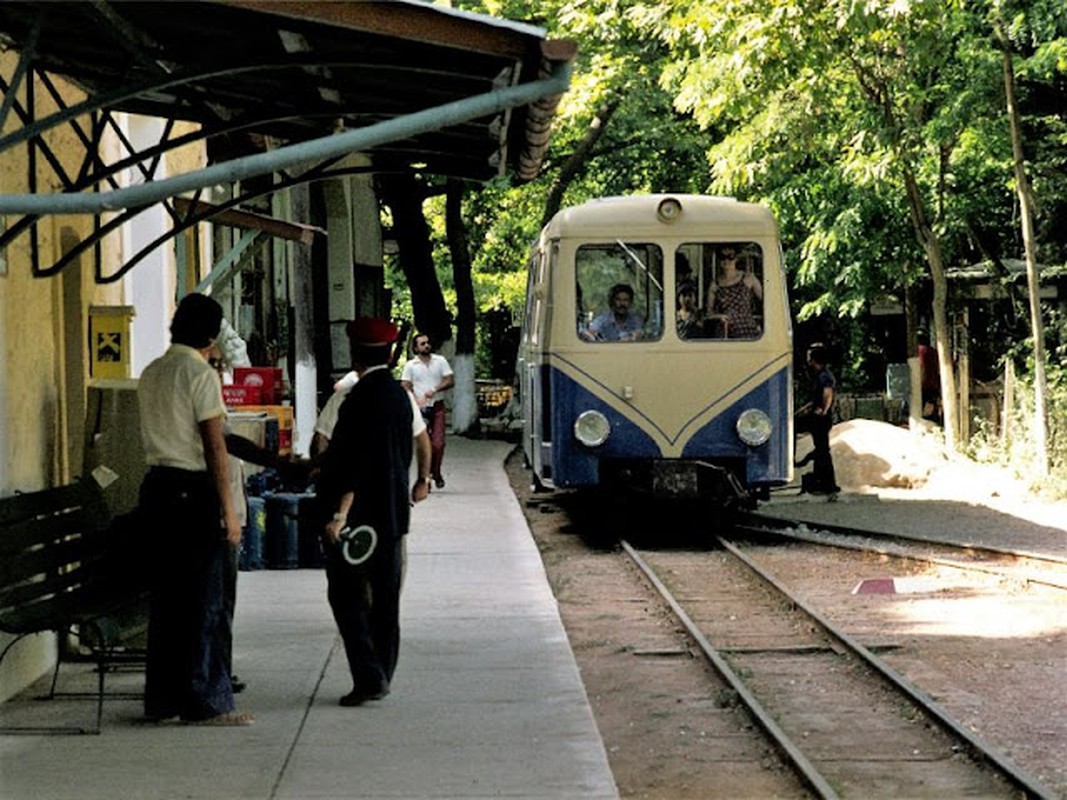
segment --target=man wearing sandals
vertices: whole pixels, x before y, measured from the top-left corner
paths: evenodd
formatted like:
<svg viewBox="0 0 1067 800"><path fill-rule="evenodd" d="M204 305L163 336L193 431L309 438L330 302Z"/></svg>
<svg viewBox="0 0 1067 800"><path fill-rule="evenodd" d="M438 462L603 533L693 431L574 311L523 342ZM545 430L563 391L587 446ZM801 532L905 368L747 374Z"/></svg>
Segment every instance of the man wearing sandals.
<svg viewBox="0 0 1067 800"><path fill-rule="evenodd" d="M253 715L236 713L228 659L232 631L224 591L229 551L240 544L241 530L229 482L229 463L224 434L225 411L219 378L207 359L220 330L223 309L208 296L192 293L181 300L171 323L172 342L166 353L145 368L139 382L138 397L142 438L149 470L142 484L140 503L146 526L145 534L152 567L144 712L149 719L160 721L178 718L189 724L249 725Z"/></svg>
<svg viewBox="0 0 1067 800"><path fill-rule="evenodd" d="M340 699L341 706L356 706L388 695L399 652L399 605L404 559L404 537L408 531L411 505L427 498L430 482L430 439L408 393L389 372L390 345L399 337L397 327L388 321L366 318L349 323L347 330L359 379L342 404L323 461L317 486L319 498L329 517L324 534L329 602L344 643L354 688ZM409 489L409 476L413 450L418 454L418 480Z"/></svg>

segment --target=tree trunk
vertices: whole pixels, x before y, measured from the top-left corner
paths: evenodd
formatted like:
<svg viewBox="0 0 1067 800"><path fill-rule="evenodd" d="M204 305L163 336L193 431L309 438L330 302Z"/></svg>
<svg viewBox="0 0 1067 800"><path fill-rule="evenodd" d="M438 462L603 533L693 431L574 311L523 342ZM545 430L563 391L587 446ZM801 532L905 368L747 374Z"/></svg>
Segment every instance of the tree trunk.
<svg viewBox="0 0 1067 800"><path fill-rule="evenodd" d="M1027 273L1032 336L1034 342L1035 384L1034 439L1034 457L1038 474L1044 478L1049 472L1047 420L1047 387L1043 322L1039 296L1039 276L1037 271L1036 244L1033 226L1033 200L1025 168L1021 128L1018 116L1015 88L1015 79L1010 45L1004 29L1002 20L998 19L995 25L997 38L1001 47L1008 119L1011 131L1015 177L1020 204L1021 225L1024 244Z"/></svg>
<svg viewBox="0 0 1067 800"><path fill-rule="evenodd" d="M917 238L925 253L930 271L933 288L932 308L934 335L938 357L944 431L946 446L951 450L959 449L958 437L960 413L956 383L952 360L951 338L947 314L947 283L942 250L939 238L927 221L922 199L915 177L907 165L903 165L903 175L909 210Z"/></svg>
<svg viewBox="0 0 1067 800"><path fill-rule="evenodd" d="M423 191L412 175L384 175L381 180L382 195L385 203L392 211L394 232L399 248L399 264L410 287L416 328L430 337L436 349L452 337L451 320L434 267L429 229L423 211Z"/></svg>
<svg viewBox="0 0 1067 800"><path fill-rule="evenodd" d="M466 433L476 426L478 421L474 356L475 342L476 313L469 245L462 215L463 183L451 178L447 183L446 204L446 232L452 263L455 288L457 297L456 346L453 368L455 375L455 387L453 391L452 428L456 433Z"/></svg>
<svg viewBox="0 0 1067 800"><path fill-rule="evenodd" d="M608 122L622 101L621 95L613 94L599 109L591 122L582 140L563 165L549 190L541 223L541 227L547 224L560 209L565 191L585 167L594 146L603 134Z"/></svg>

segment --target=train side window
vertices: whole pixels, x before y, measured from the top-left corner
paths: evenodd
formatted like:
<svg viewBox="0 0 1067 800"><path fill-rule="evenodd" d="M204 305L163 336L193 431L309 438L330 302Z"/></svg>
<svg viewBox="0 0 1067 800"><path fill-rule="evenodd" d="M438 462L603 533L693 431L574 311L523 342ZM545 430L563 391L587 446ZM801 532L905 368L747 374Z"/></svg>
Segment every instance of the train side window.
<svg viewBox="0 0 1067 800"><path fill-rule="evenodd" d="M762 336L763 304L763 256L761 247L754 242L734 241L688 243L681 246L675 256L676 282L675 322L677 335L682 339L755 339Z"/></svg>
<svg viewBox="0 0 1067 800"><path fill-rule="evenodd" d="M578 247L575 257L576 297L576 329L578 337L584 341L602 343L659 340L662 335L664 314L663 309L663 255L659 245L618 241L611 243L588 244Z"/></svg>

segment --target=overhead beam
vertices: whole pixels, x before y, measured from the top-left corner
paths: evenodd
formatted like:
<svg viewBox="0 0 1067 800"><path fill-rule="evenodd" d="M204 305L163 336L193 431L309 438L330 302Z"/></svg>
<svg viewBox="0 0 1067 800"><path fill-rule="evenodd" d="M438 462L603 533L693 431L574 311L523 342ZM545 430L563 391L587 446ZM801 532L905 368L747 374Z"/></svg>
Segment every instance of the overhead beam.
<svg viewBox="0 0 1067 800"><path fill-rule="evenodd" d="M175 197L173 203L177 210L184 215L191 213L201 217L210 218L213 222L244 229L263 231L273 237L299 242L305 245L311 245L316 235L328 235L324 229L309 225L284 221L264 214L234 209L225 209L220 206L204 201Z"/></svg>
<svg viewBox="0 0 1067 800"><path fill-rule="evenodd" d="M222 4L305 21L314 21L378 35L459 48L464 50L522 59L525 55L529 37L542 38L545 32L541 29L527 24L493 18L420 2L363 0L351 3L286 0L222 0Z"/></svg>
<svg viewBox="0 0 1067 800"><path fill-rule="evenodd" d="M502 111L564 93L568 87L571 69L570 62L553 63L550 77L470 97L369 126L233 160L182 175L106 192L44 195L28 194L0 196L0 213L59 214L95 213L148 206L167 198L221 184L229 184L255 176L268 174L300 164L371 149L379 145L496 114Z"/></svg>

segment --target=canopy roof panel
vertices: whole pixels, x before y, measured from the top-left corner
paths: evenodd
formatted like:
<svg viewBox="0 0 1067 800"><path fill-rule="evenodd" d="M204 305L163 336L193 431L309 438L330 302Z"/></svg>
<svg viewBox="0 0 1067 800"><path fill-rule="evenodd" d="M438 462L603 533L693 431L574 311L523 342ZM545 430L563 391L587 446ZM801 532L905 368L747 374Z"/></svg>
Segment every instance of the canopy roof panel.
<svg viewBox="0 0 1067 800"><path fill-rule="evenodd" d="M0 3L0 38L18 50L29 50L33 68L69 78L105 109L201 123L208 137L213 161L250 152L249 138L263 148L269 142L293 144L402 117L413 113L536 79L556 64L573 60L574 48L569 42L546 41L542 29L405 0L389 2L278 2L274 0L234 0L230 2ZM510 170L523 181L537 175L547 142L547 127L556 103L553 99L374 146L370 154L376 170L408 169L481 181Z"/></svg>

